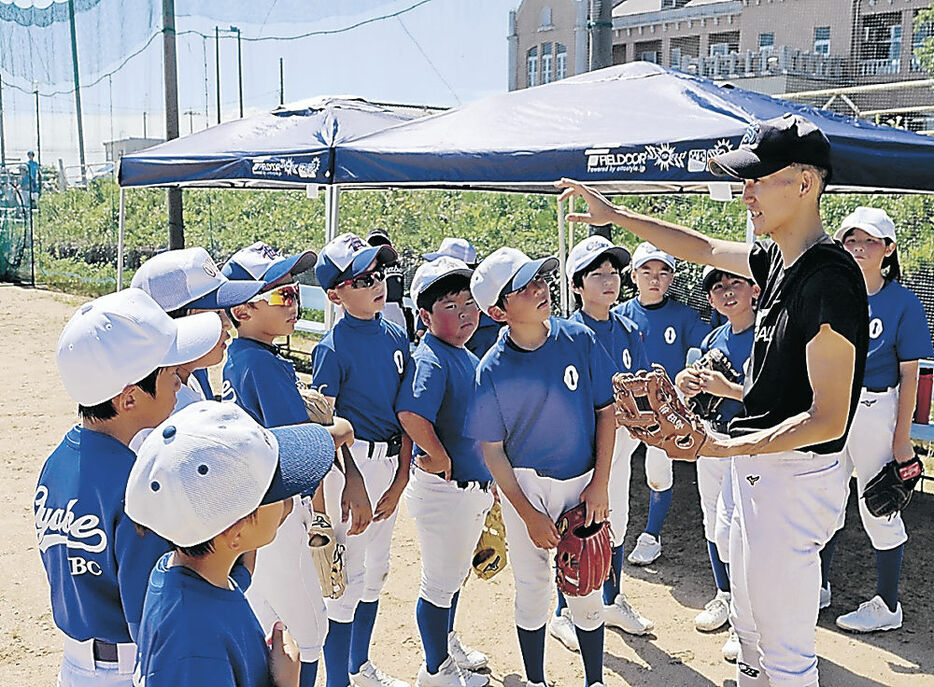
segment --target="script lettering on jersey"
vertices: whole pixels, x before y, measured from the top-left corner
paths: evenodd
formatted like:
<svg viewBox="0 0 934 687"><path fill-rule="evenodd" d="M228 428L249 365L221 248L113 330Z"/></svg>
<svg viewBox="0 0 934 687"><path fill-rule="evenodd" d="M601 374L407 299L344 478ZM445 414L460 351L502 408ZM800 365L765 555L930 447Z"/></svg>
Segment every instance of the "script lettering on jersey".
<svg viewBox="0 0 934 687"><path fill-rule="evenodd" d="M39 551L43 552L53 546L64 544L71 549L78 549L98 554L107 548L107 534L99 527L100 521L96 514L76 515L74 511L79 499L70 499L65 509L45 507L48 497L48 488L40 484L36 491L34 504L35 512L35 524Z"/></svg>

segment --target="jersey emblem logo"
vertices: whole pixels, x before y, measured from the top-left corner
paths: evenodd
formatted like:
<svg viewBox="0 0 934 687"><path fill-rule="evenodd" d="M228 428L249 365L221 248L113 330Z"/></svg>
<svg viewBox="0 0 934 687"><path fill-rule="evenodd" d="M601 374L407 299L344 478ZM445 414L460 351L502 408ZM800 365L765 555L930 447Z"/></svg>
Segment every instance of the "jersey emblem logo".
<svg viewBox="0 0 934 687"><path fill-rule="evenodd" d="M221 397L222 401L230 401L235 402L237 401L237 397L236 393L229 380L224 380L222 386Z"/></svg>
<svg viewBox="0 0 934 687"><path fill-rule="evenodd" d="M742 673L754 679L757 678L760 672L759 670L752 667L745 663L740 661L738 664L738 670Z"/></svg>
<svg viewBox="0 0 934 687"><path fill-rule="evenodd" d="M572 392L577 390L579 381L579 373L574 365L568 365L564 371L563 380L567 388Z"/></svg>
<svg viewBox="0 0 934 687"><path fill-rule="evenodd" d="M746 479L752 487L753 486L759 481L760 477L759 475L748 475L747 474Z"/></svg>
<svg viewBox="0 0 934 687"><path fill-rule="evenodd" d="M872 339L877 339L882 334L884 330L882 320L879 318L873 318L869 324L869 337Z"/></svg>
<svg viewBox="0 0 934 687"><path fill-rule="evenodd" d="M401 376L404 372L404 353L400 350L395 350L393 354L393 359L398 372Z"/></svg>
<svg viewBox="0 0 934 687"><path fill-rule="evenodd" d="M35 513L34 518L39 551L44 552L53 546L64 544L67 548L83 550L92 553L99 553L107 549L107 537L105 531L99 527L100 521L99 516L91 514L77 515L74 510L78 502L77 498L69 500L65 508L48 508L46 504L48 496L48 488L41 484L36 490L34 502Z"/></svg>
<svg viewBox="0 0 934 687"><path fill-rule="evenodd" d="M860 401L861 404L867 407L869 407L873 405L877 402L876 399L865 399Z"/></svg>
<svg viewBox="0 0 934 687"><path fill-rule="evenodd" d="M674 327L670 326L665 329L664 335L664 339L667 344L673 344L677 338L677 333Z"/></svg>
<svg viewBox="0 0 934 687"><path fill-rule="evenodd" d="M624 349L622 355L622 361L626 369L628 370L632 368L632 357L629 349Z"/></svg>

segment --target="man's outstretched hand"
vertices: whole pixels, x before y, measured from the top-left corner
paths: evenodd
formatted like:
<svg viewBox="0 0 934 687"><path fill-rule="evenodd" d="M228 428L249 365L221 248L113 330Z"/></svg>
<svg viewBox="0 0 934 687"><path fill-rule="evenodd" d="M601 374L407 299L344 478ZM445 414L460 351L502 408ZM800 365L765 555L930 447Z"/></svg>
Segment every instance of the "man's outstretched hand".
<svg viewBox="0 0 934 687"><path fill-rule="evenodd" d="M583 198L588 205L588 211L584 213L568 213L566 217L567 221L587 223L595 225L602 225L614 223L618 217L617 210L604 196L595 190L575 180L567 178L562 178L554 184L556 188L563 189L559 197L560 202L576 196Z"/></svg>

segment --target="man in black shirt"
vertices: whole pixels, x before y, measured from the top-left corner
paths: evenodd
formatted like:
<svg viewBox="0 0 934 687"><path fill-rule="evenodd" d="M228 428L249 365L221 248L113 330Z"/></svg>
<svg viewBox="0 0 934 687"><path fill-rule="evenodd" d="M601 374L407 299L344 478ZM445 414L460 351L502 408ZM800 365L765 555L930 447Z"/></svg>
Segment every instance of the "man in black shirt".
<svg viewBox="0 0 934 687"><path fill-rule="evenodd" d="M733 456L732 485L735 502L730 547L732 596L731 619L741 643L737 680L740 687L766 685L804 687L818 684L815 632L820 590L819 551L838 527L846 503L848 479L835 452L841 451L858 401L868 345L868 305L860 270L850 256L823 231L818 202L831 172L830 143L820 130L802 116L789 115L751 125L739 148L709 160L711 172L743 179L743 196L758 240L753 245L710 238L692 230L615 207L596 192L577 182L562 179L563 199L578 194L588 202L588 212L567 215L569 220L595 224L616 223L674 256L754 279L761 289L753 350L744 387L744 410L729 424L730 438L705 444L705 455Z"/></svg>

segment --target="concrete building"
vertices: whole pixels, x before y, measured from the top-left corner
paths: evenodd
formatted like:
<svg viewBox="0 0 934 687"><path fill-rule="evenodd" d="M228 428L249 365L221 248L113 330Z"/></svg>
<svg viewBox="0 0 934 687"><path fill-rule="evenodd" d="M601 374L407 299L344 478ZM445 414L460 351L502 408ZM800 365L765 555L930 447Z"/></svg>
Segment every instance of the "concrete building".
<svg viewBox="0 0 934 687"><path fill-rule="evenodd" d="M123 156L145 149L164 142L164 139L155 138L130 137L112 141L104 142L105 152L105 159L109 162L116 162Z"/></svg>
<svg viewBox="0 0 934 687"><path fill-rule="evenodd" d="M916 33L912 26L917 11L930 5L929 0L615 0L613 11L613 64L643 60L757 91L774 94L927 78L913 58L913 46L932 32L932 26ZM587 71L589 0L523 0L510 15L510 44L509 89L533 86ZM880 93L850 95L830 103L833 108L850 114L911 107L934 102L931 89L902 89ZM898 112L898 123L917 129L934 129L934 111ZM823 96L814 103L824 105L829 97Z"/></svg>

